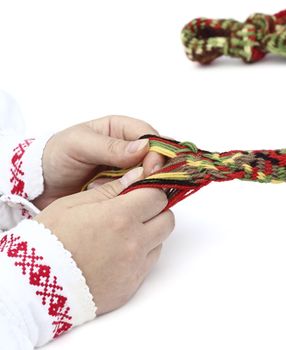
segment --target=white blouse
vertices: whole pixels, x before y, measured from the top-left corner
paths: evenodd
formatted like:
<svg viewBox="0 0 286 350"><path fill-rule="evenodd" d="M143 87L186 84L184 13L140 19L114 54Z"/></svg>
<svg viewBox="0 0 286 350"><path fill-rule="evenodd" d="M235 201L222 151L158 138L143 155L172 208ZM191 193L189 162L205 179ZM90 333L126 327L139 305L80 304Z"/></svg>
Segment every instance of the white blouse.
<svg viewBox="0 0 286 350"><path fill-rule="evenodd" d="M0 91L0 349L11 350L30 350L45 344L76 326L96 318L96 306L84 276L69 252L51 231L32 219L40 211L30 202L43 192L44 184L41 162L44 146L53 133L50 132L38 138L24 138L24 122L17 104L8 94Z"/></svg>

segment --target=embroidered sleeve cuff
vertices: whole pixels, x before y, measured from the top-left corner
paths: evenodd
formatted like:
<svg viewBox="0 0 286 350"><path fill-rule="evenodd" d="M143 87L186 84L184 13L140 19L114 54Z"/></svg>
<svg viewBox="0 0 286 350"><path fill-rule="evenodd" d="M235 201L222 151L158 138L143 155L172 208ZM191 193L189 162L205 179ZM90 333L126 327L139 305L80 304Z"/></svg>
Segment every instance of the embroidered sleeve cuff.
<svg viewBox="0 0 286 350"><path fill-rule="evenodd" d="M7 311L17 324L17 326L31 342L35 346L41 346L65 332L76 326L96 318L96 307L83 274L74 261L71 254L51 231L34 220L23 219L14 229L0 234L0 302L5 305Z"/></svg>
<svg viewBox="0 0 286 350"><path fill-rule="evenodd" d="M42 157L44 148L47 142L54 133L51 131L37 138L28 138L19 140L19 136L9 134L1 135L0 140L0 168L1 172L0 185L0 189L1 193L17 195L31 201L42 193L44 189L44 183L42 167Z"/></svg>
<svg viewBox="0 0 286 350"><path fill-rule="evenodd" d="M10 229L18 224L21 220L26 219L30 219L37 215L40 211L33 203L17 195L8 195L0 193L0 230L5 231Z"/></svg>

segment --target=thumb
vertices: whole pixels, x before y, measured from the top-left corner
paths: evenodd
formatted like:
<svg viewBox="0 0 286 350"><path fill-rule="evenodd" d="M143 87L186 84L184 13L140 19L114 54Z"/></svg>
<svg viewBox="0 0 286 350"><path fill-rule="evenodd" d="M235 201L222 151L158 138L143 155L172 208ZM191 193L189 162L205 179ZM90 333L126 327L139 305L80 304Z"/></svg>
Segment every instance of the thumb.
<svg viewBox="0 0 286 350"><path fill-rule="evenodd" d="M107 161L113 166L126 168L129 167L134 166L139 163L147 152L149 148L149 139L143 139L132 141L127 141L110 137L106 137L105 143L101 149L102 156L106 157ZM101 164L107 164L107 162L101 162Z"/></svg>
<svg viewBox="0 0 286 350"><path fill-rule="evenodd" d="M95 186L91 189L68 196L63 198L66 200L69 207L99 202L114 198L120 194L123 190L133 183L140 180L144 178L143 173L143 167L136 167L127 172L124 176L119 179L107 182L102 185Z"/></svg>
<svg viewBox="0 0 286 350"><path fill-rule="evenodd" d="M143 178L143 167L139 167L132 169L125 174L120 178L116 180L104 183L103 185L99 186L95 186L90 190L87 192L91 191L95 192L94 197L95 197L97 201L101 201L114 198L120 194L123 190L136 181L137 181Z"/></svg>
<svg viewBox="0 0 286 350"><path fill-rule="evenodd" d="M77 142L77 152L81 151L84 159L87 163L100 164L122 168L126 168L134 166L142 161L149 149L149 139L140 139L133 141L127 141L125 140L98 134L95 137L94 132L90 131L90 134L86 132L83 138Z"/></svg>

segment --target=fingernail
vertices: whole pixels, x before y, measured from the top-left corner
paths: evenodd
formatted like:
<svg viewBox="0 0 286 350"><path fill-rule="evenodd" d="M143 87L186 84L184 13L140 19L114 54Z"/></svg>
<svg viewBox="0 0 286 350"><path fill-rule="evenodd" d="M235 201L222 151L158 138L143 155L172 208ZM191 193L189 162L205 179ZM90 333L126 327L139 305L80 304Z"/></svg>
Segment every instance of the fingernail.
<svg viewBox="0 0 286 350"><path fill-rule="evenodd" d="M149 140L148 139L144 139L142 140L138 140L129 142L129 143L126 149L128 153L134 153L144 148L149 142Z"/></svg>
<svg viewBox="0 0 286 350"><path fill-rule="evenodd" d="M142 176L143 172L143 167L138 167L136 168L135 168L126 173L121 179L120 177L120 181L124 188L126 188L130 185L137 180L139 180L139 177Z"/></svg>
<svg viewBox="0 0 286 350"><path fill-rule="evenodd" d="M161 165L159 164L157 164L152 168L151 173L151 174L161 169Z"/></svg>
<svg viewBox="0 0 286 350"><path fill-rule="evenodd" d="M91 183L87 186L87 190L93 189L100 186L100 185L93 182Z"/></svg>

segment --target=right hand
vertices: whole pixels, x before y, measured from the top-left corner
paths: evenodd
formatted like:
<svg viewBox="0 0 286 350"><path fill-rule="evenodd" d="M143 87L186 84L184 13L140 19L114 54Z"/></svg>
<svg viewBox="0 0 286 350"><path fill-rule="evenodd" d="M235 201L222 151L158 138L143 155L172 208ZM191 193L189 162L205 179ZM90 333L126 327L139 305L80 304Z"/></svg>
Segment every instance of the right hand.
<svg viewBox="0 0 286 350"><path fill-rule="evenodd" d="M162 243L174 229L175 224L174 213L170 210L162 211L168 203L164 190L153 188L146 188L134 190L126 194L118 196L122 191L132 183L143 178L143 168L139 167L128 172L121 178L86 191L74 194L55 200L33 219L42 224L58 237L66 249L70 251L75 261L85 277L97 308L97 315L111 311L125 304L136 292L158 259L162 248Z"/></svg>

